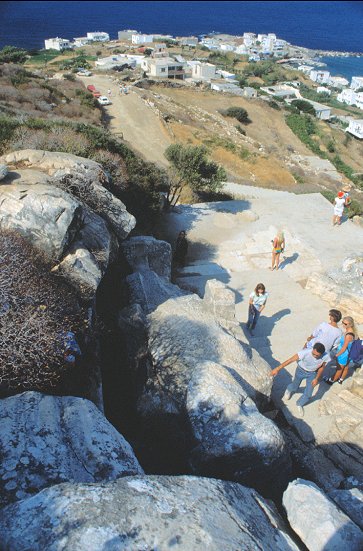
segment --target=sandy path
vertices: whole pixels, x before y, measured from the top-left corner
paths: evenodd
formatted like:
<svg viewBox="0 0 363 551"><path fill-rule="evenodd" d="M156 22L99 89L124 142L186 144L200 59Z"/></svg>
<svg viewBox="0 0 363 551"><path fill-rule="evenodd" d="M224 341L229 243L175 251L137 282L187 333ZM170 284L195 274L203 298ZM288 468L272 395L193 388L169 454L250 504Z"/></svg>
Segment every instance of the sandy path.
<svg viewBox="0 0 363 551"><path fill-rule="evenodd" d="M168 164L164 156L165 149L172 143L172 139L164 125L155 111L142 100L143 91L134 87L128 85L129 93L126 95L120 94L118 85L105 75L94 75L91 77L78 77L87 86L92 83L102 95L109 96L112 104L108 106L103 106L104 111L109 118L109 128L111 133L118 134L122 133L123 139L139 154L146 160L154 162L163 167L167 167ZM107 93L111 89L111 95Z"/></svg>

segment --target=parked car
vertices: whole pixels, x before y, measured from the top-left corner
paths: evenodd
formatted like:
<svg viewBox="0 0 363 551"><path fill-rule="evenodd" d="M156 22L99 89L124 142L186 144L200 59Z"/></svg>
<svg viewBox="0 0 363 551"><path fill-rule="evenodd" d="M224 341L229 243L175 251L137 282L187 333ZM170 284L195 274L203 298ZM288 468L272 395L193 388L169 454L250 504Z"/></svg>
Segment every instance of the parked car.
<svg viewBox="0 0 363 551"><path fill-rule="evenodd" d="M110 101L108 97L104 96L100 96L97 100L100 104L101 105L109 105L113 102Z"/></svg>
<svg viewBox="0 0 363 551"><path fill-rule="evenodd" d="M79 70L77 73L78 76L83 76L88 77L92 76L92 72L91 72L87 70Z"/></svg>

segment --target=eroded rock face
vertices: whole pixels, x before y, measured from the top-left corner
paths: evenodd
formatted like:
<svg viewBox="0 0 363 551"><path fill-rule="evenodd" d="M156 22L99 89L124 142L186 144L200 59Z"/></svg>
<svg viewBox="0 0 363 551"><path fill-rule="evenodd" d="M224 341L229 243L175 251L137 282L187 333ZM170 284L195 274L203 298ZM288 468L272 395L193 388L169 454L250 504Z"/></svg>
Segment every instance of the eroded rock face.
<svg viewBox="0 0 363 551"><path fill-rule="evenodd" d="M129 477L105 484L62 484L43 491L33 497L6 508L0 514L0 538L5 548L20 551L36 549L84 551L106 549L168 550L233 551L245 549L262 549L266 551L297 551L297 547L287 534L281 518L275 509L253 490L234 483L190 477L149 476L145 477Z"/></svg>
<svg viewBox="0 0 363 551"><path fill-rule="evenodd" d="M81 398L48 396L33 392L27 392L0 401L0 415L2 422L0 437L2 460L0 466L0 502L2 506L14 501L26 498L46 487L63 482L95 482L112 480L122 476L144 473L141 468L129 444L106 419L92 402Z"/></svg>
<svg viewBox="0 0 363 551"><path fill-rule="evenodd" d="M6 177L8 173L8 169L6 165L2 164L0 164L0 180L2 180Z"/></svg>
<svg viewBox="0 0 363 551"><path fill-rule="evenodd" d="M172 253L170 244L164 241L161 241L149 236L138 236L136 237L132 237L122 244L122 250L129 265L134 272L149 270L151 270L161 277L170 280L171 270L171 257Z"/></svg>
<svg viewBox="0 0 363 551"><path fill-rule="evenodd" d="M190 464L196 473L210 476L230 478L265 490L268 479L274 478L276 487L287 483L289 471L289 459L282 435L274 424L260 414L253 400L262 405L268 398L271 390L270 369L264 360L247 346L240 343L219 325L203 305L203 301L194 294L167 300L148 316L149 333L148 346L152 365L149 378L138 404L138 409L148 422L155 425L164 437L185 442Z"/></svg>
<svg viewBox="0 0 363 551"><path fill-rule="evenodd" d="M42 184L26 185L19 183L15 183L11 185L1 185L0 190L0 224L1 228L18 232L23 236L35 247L43 252L49 261L58 260L72 241L81 224L82 210L79 202L63 191L54 187Z"/></svg>
<svg viewBox="0 0 363 551"><path fill-rule="evenodd" d="M309 481L298 479L289 484L283 496L283 504L286 510L288 519L291 526L310 551L340 551L344 550L359 551L363 546L363 534L359 527L342 512L322 491L319 487Z"/></svg>
<svg viewBox="0 0 363 551"><path fill-rule="evenodd" d="M362 305L363 297L362 277L363 267L363 257L360 256L346 258L341 267L335 269L325 274L314 273L310 275L306 285L306 288L318 295L324 296L325 300L331 304L354 318L355 322L359 323L363 323Z"/></svg>
<svg viewBox="0 0 363 551"><path fill-rule="evenodd" d="M156 273L150 270L141 271L135 272L126 278L129 294L129 301L133 304L139 304L146 315L153 312L160 304L173 297L186 295L187 294L178 287L167 280L158 276Z"/></svg>

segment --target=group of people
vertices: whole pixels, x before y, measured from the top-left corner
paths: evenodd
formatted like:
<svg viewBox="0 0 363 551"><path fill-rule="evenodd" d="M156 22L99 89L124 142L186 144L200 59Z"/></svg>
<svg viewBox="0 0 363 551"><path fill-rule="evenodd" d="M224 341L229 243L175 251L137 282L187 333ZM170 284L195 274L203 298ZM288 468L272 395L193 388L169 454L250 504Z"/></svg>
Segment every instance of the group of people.
<svg viewBox="0 0 363 551"><path fill-rule="evenodd" d="M296 402L299 415L303 416L304 412L303 408L312 397L313 389L319 382L327 363L334 360L335 366L335 372L333 376L324 377L324 381L329 385L336 383L342 384L348 373L349 365L351 360L350 353L353 342L359 338L358 331L352 317L346 315L343 319L340 310L333 309L329 310L329 321L320 323L307 338L306 342L301 350L285 361L271 371L271 376L275 377L281 370L296 361L297 365L293 381L287 386L284 396L288 401L293 393L297 392L302 382L306 379L306 386L303 393ZM263 284L259 283L251 294L249 299L248 320L246 326L252 336L259 317L266 304L268 295ZM343 330L339 328L338 323L342 320Z"/></svg>

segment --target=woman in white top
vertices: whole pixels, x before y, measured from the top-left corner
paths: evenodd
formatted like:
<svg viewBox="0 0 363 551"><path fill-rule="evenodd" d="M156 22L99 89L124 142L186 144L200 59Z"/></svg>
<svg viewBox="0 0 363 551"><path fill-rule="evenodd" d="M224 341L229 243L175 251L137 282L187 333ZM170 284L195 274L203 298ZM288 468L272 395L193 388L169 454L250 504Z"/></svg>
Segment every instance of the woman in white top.
<svg viewBox="0 0 363 551"><path fill-rule="evenodd" d="M340 225L341 223L341 218L343 214L346 198L345 200L345 195L343 191L340 191L334 201L334 208L333 225Z"/></svg>
<svg viewBox="0 0 363 551"><path fill-rule="evenodd" d="M249 301L249 306L247 328L253 336L253 331L255 327L259 317L262 311L265 307L268 296L266 292L264 284L260 283L256 285L255 291L250 294Z"/></svg>

